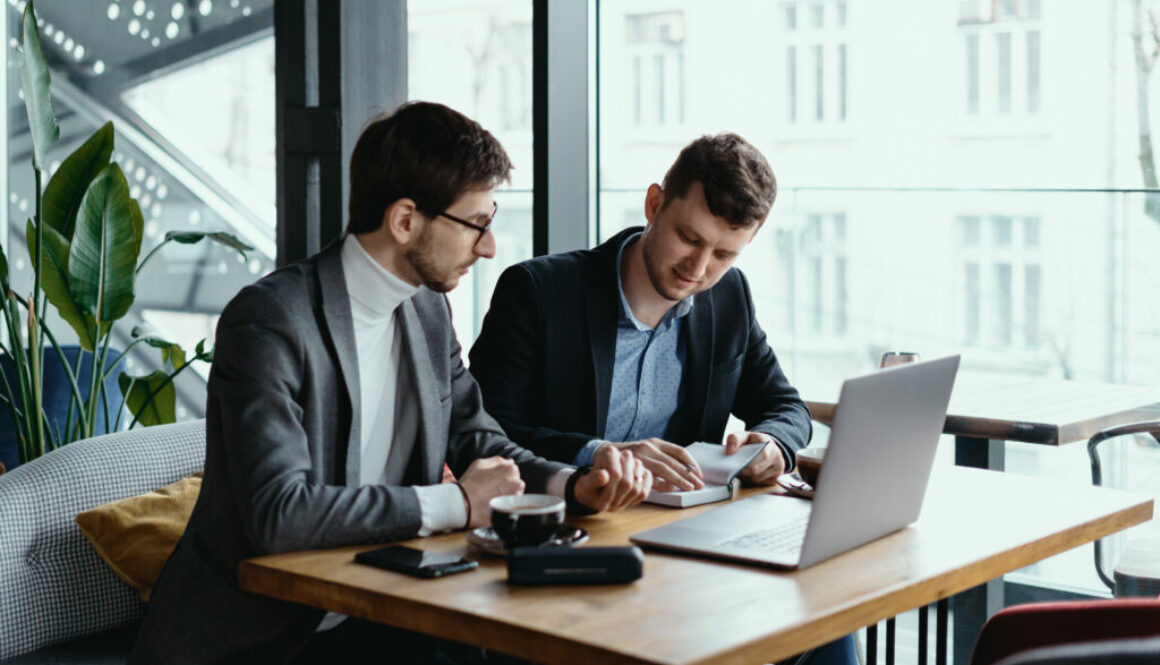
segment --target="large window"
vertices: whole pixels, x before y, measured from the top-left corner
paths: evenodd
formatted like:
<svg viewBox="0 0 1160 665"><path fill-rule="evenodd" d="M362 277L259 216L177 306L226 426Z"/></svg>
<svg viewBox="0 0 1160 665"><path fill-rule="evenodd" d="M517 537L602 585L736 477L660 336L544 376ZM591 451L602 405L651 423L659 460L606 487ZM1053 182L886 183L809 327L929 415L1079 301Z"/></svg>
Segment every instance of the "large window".
<svg viewBox="0 0 1160 665"><path fill-rule="evenodd" d="M171 243L149 261L137 280L134 308L115 329L114 346L126 348L132 328L142 325L190 350L202 338L212 341L218 313L238 290L273 268L275 242L273 0L182 2L40 0L36 5L44 47L52 72L53 107L61 126L60 140L48 155L48 173L107 120L112 120L117 134L113 158L123 170L145 217L142 258L175 230L225 231L256 248L245 257L214 243L184 245ZM14 287L25 293L30 286L23 222L30 216L33 184L18 72L10 65L6 91L11 119L21 119L8 134L8 224L6 252L12 261ZM177 383L179 419L202 415L206 365L194 364L196 372L184 372ZM132 374L144 374L161 363L157 349L140 347L126 362ZM23 1L4 4L9 15L9 64L14 66ZM73 332L50 311L52 330L69 342Z"/></svg>
<svg viewBox="0 0 1160 665"><path fill-rule="evenodd" d="M1150 185L1152 151L1141 148L1140 131L1160 124L1156 80L1137 88L1133 34L1140 35L1145 54L1155 48L1146 13L1135 19L1129 2L1052 4L1028 0L943 0L935 2L806 0L718 0L607 0L600 3L599 240L627 226L641 224L644 190L662 177L683 146L702 134L734 130L766 154L779 180L779 194L770 217L737 261L751 283L758 318L793 382L806 386L872 370L883 350L916 351L926 357L963 353L963 372L1151 385L1160 367L1160 308L1154 306L1160 272L1151 256L1160 245L1160 213L1136 187ZM631 74L632 51L624 33L632 16L683 16L684 125L662 134L641 131L627 102L647 93ZM1088 464L1082 444L1055 447L1009 444L1007 470L1087 482ZM1042 563L1027 571L1055 584L1099 590L1087 548ZM1129 444L1107 474L1122 486L1148 486L1160 451ZM953 447L944 444L939 459L951 464ZM1050 101L1067 90L1067 104Z"/></svg>
<svg viewBox="0 0 1160 665"><path fill-rule="evenodd" d="M530 0L427 0L408 2L408 98L444 103L476 120L502 143L514 163L511 186L502 186L497 193L498 214L492 227L498 247L495 259L479 261L456 289L449 293L457 335L465 351L470 348L489 305L493 286L504 268L532 256L531 194L532 186L532 6Z"/></svg>

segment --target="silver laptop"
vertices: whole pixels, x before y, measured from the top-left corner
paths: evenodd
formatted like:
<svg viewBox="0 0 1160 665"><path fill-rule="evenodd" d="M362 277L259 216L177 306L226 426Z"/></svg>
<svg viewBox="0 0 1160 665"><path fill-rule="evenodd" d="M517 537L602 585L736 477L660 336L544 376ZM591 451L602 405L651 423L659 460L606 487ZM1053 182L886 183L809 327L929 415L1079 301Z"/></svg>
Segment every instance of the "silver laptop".
<svg viewBox="0 0 1160 665"><path fill-rule="evenodd" d="M629 540L640 545L791 569L809 566L905 527L919 517L960 358L955 356L894 367L843 382L822 471L813 501L783 495L762 494L634 535Z"/></svg>

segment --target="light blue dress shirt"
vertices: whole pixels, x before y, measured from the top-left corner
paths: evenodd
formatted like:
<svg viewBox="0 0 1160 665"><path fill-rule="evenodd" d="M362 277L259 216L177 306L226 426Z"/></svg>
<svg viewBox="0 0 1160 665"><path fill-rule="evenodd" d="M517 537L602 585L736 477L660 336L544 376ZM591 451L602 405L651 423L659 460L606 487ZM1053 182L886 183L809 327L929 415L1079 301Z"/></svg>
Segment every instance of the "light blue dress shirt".
<svg viewBox="0 0 1160 665"><path fill-rule="evenodd" d="M620 302L609 408L603 439L594 439L579 451L574 460L577 466L590 464L597 447L606 441L623 442L663 436L671 418L680 406L680 391L686 358L685 342L682 335L683 318L692 310L694 295L682 300L669 310L655 329L639 321L633 314L624 294L620 267L623 250L642 236L638 233L627 237L618 250L616 264L616 278Z"/></svg>

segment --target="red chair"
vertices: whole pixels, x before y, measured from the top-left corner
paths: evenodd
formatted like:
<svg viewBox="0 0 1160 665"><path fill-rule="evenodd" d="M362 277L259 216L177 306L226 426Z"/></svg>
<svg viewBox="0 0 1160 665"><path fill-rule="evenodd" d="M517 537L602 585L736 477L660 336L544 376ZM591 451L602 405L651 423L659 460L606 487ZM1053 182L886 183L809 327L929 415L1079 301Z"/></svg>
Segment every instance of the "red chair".
<svg viewBox="0 0 1160 665"><path fill-rule="evenodd" d="M981 631L972 656L971 665L1063 663L1160 663L1160 598L1125 598L1121 599L1035 603L1005 608L991 617ZM1137 657L1131 652L1140 652L1149 658L1139 661L1129 659ZM1125 648L1132 644L1146 644L1145 648ZM1117 654L1116 659L1105 659L1112 653Z"/></svg>

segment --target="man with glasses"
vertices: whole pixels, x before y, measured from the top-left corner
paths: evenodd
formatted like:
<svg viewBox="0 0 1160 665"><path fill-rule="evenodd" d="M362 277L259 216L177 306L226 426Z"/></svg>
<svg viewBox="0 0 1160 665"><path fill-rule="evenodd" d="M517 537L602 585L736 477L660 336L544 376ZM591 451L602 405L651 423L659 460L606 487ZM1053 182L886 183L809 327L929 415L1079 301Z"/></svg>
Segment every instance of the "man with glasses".
<svg viewBox="0 0 1160 665"><path fill-rule="evenodd" d="M794 465L796 451L808 443L811 433L810 412L787 379L756 318L748 282L732 264L768 216L777 191L773 172L758 150L735 133L701 137L683 149L661 183L650 185L643 201L645 226L627 229L596 248L533 259L507 269L499 278L478 339L470 352L470 368L483 392L485 406L517 443L549 459L582 465L609 448L633 452L651 470L657 490L690 490L704 486L698 466L684 447L695 441L723 442L729 454L750 441L771 444L740 475L746 482L769 485ZM853 640L847 638L815 651L812 663L854 663ZM746 430L724 435L730 413L744 421Z"/></svg>
<svg viewBox="0 0 1160 665"><path fill-rule="evenodd" d="M487 230L496 211L493 189L509 177L511 162L498 141L475 122L440 104L412 103L369 123L351 156L350 218L347 237L311 259L283 268L240 292L222 313L208 388L206 465L202 491L187 528L153 592L131 661L135 663L280 662L357 662L375 656L402 663L473 661L480 655L464 646L242 592L235 577L240 560L269 553L398 540L489 523L488 501L495 496L530 491L563 495L572 511L617 510L642 501L652 482L650 472L630 453L611 449L582 470L538 457L510 441L483 409L478 387L462 364L446 297L477 259L495 255L495 237ZM459 481L439 483L445 462Z"/></svg>

